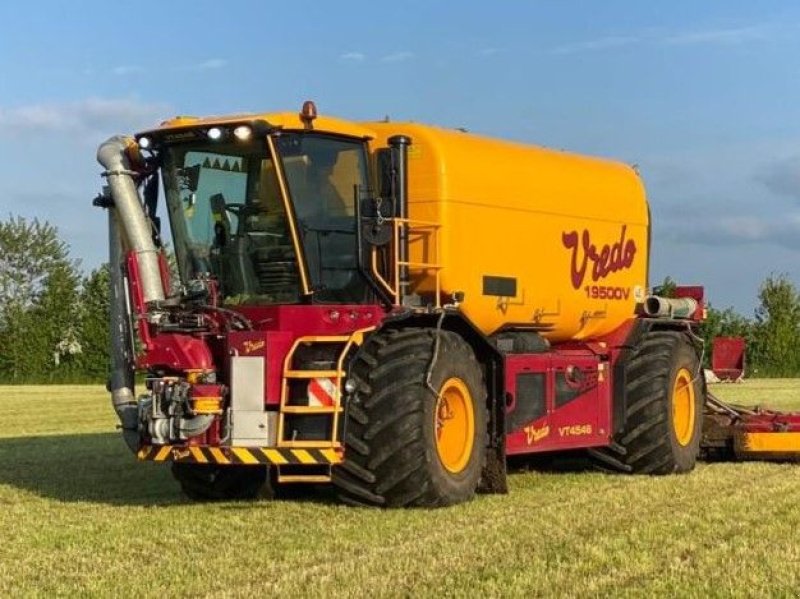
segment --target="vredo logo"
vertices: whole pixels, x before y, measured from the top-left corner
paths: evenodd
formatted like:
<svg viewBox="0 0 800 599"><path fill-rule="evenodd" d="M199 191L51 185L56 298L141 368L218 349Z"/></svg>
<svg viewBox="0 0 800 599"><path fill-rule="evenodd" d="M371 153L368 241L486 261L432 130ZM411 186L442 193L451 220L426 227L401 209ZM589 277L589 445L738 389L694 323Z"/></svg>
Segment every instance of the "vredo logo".
<svg viewBox="0 0 800 599"><path fill-rule="evenodd" d="M576 290L581 288L584 282L588 268L591 262L591 279L595 282L603 279L610 274L631 267L637 250L634 240L626 238L626 226L622 225L619 240L610 245L606 244L599 248L592 240L588 229L584 229L580 235L578 231L562 232L562 241L565 248L571 251L571 283Z"/></svg>

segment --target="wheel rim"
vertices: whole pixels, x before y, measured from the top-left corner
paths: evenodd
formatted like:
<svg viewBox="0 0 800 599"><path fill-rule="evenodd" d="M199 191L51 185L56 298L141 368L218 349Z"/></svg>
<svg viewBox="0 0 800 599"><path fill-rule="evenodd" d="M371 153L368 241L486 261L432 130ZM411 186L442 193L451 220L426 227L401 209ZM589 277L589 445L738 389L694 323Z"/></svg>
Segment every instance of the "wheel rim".
<svg viewBox="0 0 800 599"><path fill-rule="evenodd" d="M673 425L677 441L682 446L689 446L694 434L695 416L695 391L691 372L685 368L681 368L675 378L672 395L672 413Z"/></svg>
<svg viewBox="0 0 800 599"><path fill-rule="evenodd" d="M445 381L440 390L435 409L435 423L436 447L439 458L445 469L453 473L461 472L467 466L472 453L474 438L475 417L471 394L465 383L460 378L452 377Z"/></svg>

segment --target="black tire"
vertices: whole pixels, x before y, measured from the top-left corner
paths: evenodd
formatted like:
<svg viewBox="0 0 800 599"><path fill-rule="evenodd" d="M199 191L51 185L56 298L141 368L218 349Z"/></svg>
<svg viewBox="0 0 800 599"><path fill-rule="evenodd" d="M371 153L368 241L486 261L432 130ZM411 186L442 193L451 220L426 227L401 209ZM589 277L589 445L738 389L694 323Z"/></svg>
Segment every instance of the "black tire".
<svg viewBox="0 0 800 599"><path fill-rule="evenodd" d="M625 426L610 447L588 451L595 465L604 470L641 474L666 474L687 472L693 470L698 456L702 432L704 387L698 355L686 334L674 331L654 331L645 336L626 366L626 391L627 401ZM693 417L682 420L673 416L673 402L693 407ZM693 398L674 393L677 377L690 378L688 393L693 389Z"/></svg>
<svg viewBox="0 0 800 599"><path fill-rule="evenodd" d="M274 497L273 487L268 467L261 466L226 465L206 464L191 464L175 462L172 465L172 474L179 483L184 494L190 499L197 501L213 501L236 500L269 499Z"/></svg>
<svg viewBox="0 0 800 599"><path fill-rule="evenodd" d="M414 328L373 333L355 357L350 374L357 387L348 403L345 427L345 462L333 470L333 480L343 501L353 504L390 507L441 506L467 501L475 495L485 458L487 421L485 385L481 368L468 344L453 332ZM438 393L444 383L455 379L468 389L468 403L472 406L473 424L471 446L464 445L463 458L467 463L457 471L448 471L439 455L436 441ZM426 374L433 360L437 336L439 345L430 380L430 388L426 383ZM464 432L465 444L471 436Z"/></svg>

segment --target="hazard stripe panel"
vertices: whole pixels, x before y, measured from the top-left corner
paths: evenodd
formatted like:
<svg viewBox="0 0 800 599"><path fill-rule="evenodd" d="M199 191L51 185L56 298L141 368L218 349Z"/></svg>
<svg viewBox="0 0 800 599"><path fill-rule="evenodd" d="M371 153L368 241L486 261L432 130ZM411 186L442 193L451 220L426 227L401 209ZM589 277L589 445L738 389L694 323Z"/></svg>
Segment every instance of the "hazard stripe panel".
<svg viewBox="0 0 800 599"><path fill-rule="evenodd" d="M298 449L267 447L262 448L246 447L231 447L179 446L165 445L163 446L144 446L140 448L137 454L138 459L144 461L223 464L243 464L254 465L258 464L277 465L334 465L342 462L342 455L333 449L324 449L308 448Z"/></svg>
<svg viewBox="0 0 800 599"><path fill-rule="evenodd" d="M308 405L313 406L324 406L331 407L335 405L336 401L336 394L337 386L336 379L325 377L318 377L310 380L308 384L307 395L308 393Z"/></svg>

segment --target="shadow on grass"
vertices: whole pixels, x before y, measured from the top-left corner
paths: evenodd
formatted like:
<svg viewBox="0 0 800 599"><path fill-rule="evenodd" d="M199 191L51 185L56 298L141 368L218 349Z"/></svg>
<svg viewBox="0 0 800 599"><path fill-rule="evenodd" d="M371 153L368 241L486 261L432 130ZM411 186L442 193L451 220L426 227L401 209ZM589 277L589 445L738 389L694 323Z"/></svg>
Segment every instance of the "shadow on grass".
<svg viewBox="0 0 800 599"><path fill-rule="evenodd" d="M44 497L66 502L90 502L124 506L162 506L192 502L181 493L179 485L172 477L169 464L140 462L127 449L120 435L116 433L85 434L0 438L0 485L6 485ZM277 500L325 503L336 503L336 497L330 488L298 486L293 485L282 489ZM247 506L250 502L225 505L231 509Z"/></svg>
<svg viewBox="0 0 800 599"><path fill-rule="evenodd" d="M113 433L17 437L0 439L0 484L7 485L45 497L68 502L98 502L116 505L146 505L179 503L184 501L167 467L155 464L138 462L133 454L128 452L119 434Z"/></svg>
<svg viewBox="0 0 800 599"><path fill-rule="evenodd" d="M169 465L138 461L127 449L118 433L96 433L90 434L61 435L0 438L0 483L44 497L66 502L90 502L129 506L171 505L191 502L185 498L171 474ZM530 456L509 458L509 473L521 473L531 470L547 472L572 472L586 470L589 466L578 452L571 454L562 454L556 458ZM333 504L338 502L334 490L328 485L283 485L278 490L276 501L307 502ZM248 506L251 502L243 502L239 504L228 503L225 508L234 509Z"/></svg>
<svg viewBox="0 0 800 599"><path fill-rule="evenodd" d="M509 473L521 473L533 471L556 474L561 473L591 472L595 470L585 451L580 450L566 451L549 454L534 454L509 456L507 463Z"/></svg>

